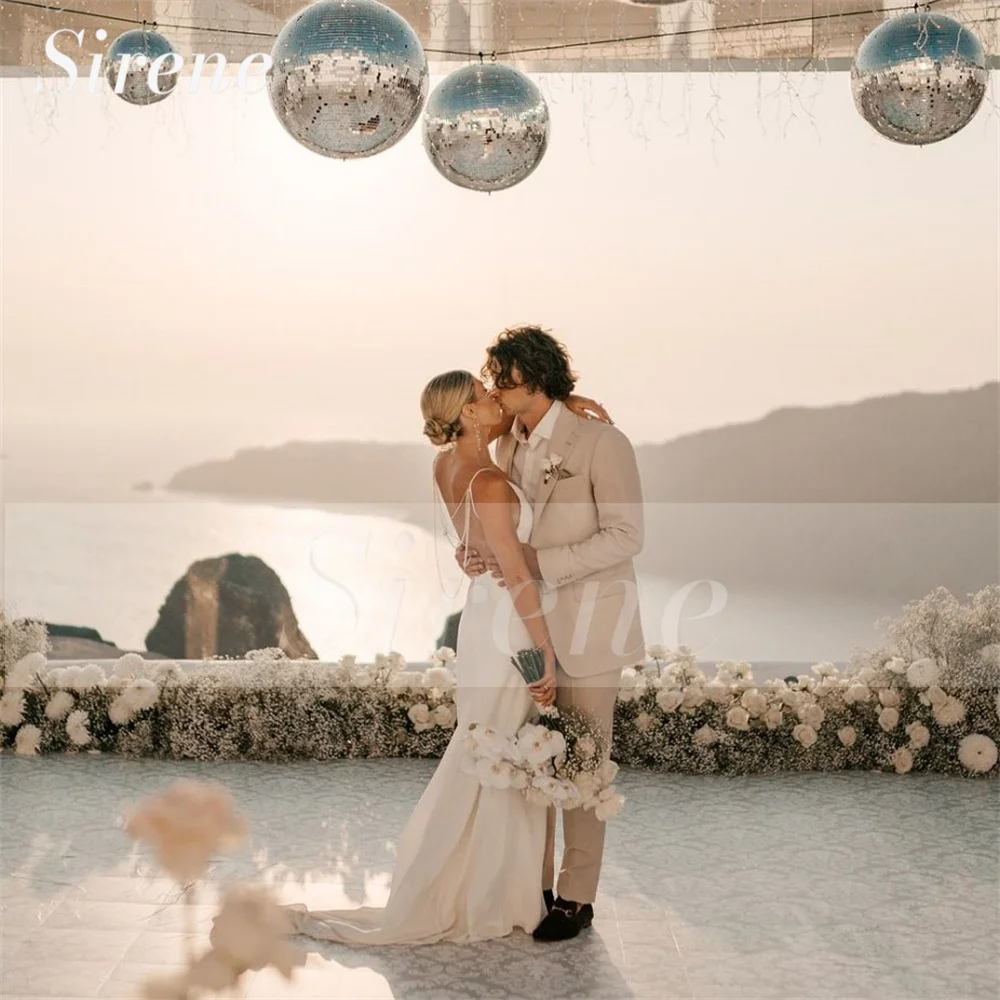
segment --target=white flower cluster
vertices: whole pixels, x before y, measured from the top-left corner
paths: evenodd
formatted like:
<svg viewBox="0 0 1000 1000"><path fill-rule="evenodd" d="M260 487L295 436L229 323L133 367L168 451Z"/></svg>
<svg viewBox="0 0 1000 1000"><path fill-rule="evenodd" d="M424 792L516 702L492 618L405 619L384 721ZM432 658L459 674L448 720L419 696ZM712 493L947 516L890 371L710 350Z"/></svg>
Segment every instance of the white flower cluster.
<svg viewBox="0 0 1000 1000"><path fill-rule="evenodd" d="M522 726L514 737L506 737L491 728L472 724L462 736L464 753L461 766L466 773L475 774L486 787L521 790L532 803L564 809L593 809L597 818L605 822L617 815L624 806L624 797L617 792L613 784L619 766L600 754L600 737L585 730L578 720L564 727L571 735L559 728L562 718L556 708L543 709L543 724L529 722ZM567 766L571 755L575 758L571 766Z"/></svg>
<svg viewBox="0 0 1000 1000"><path fill-rule="evenodd" d="M755 683L751 665L741 661L720 662L711 678L698 668L686 647L674 652L659 646L649 646L646 660L622 672L617 700L636 735L628 738L637 748L654 758L656 742L675 738L679 725L693 747L708 749L718 745L735 746L743 733L779 731L805 751L815 746L832 724L840 747L854 749L860 738L869 739L874 727L894 739L883 760L899 774L912 770L918 753L933 744L933 730L942 735L967 721L967 703L939 686L944 672L932 657L887 657L875 666L870 663L841 672L832 662L818 663L793 682L777 679ZM951 751L968 771L983 773L996 765L996 742L986 733L968 733L957 750L953 742ZM905 732L906 745L899 745L895 733ZM996 695L996 711L1000 717L1000 694ZM683 725L683 717L691 717L691 726Z"/></svg>

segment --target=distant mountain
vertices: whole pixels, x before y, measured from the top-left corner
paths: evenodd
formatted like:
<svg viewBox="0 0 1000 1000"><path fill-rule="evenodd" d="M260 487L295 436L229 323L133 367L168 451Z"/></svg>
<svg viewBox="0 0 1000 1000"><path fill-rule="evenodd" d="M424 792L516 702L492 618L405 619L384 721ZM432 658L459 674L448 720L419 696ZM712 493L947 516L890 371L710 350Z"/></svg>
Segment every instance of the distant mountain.
<svg viewBox="0 0 1000 1000"><path fill-rule="evenodd" d="M889 595L902 601L918 598L941 584L960 596L1000 580L1000 523L997 506L1000 478L1000 385L990 382L978 388L937 394L907 393L833 407L780 409L753 423L726 426L637 449L646 502L644 550L636 561L640 572L672 582L673 593L685 582L711 580L723 584L733 605L770 590ZM167 489L257 501L360 506L362 511L400 518L432 527L431 447L333 441L248 449L228 459L185 468L168 482ZM664 615L680 613L665 604Z"/></svg>
<svg viewBox="0 0 1000 1000"><path fill-rule="evenodd" d="M979 388L932 395L912 392L824 408L786 407L750 423L725 426L687 435L662 444L638 446L637 453L647 502L716 503L997 503L1000 486L1000 383L988 383ZM432 500L431 448L420 444L294 441L277 447L244 449L230 458L198 464L178 471L165 486L168 490L261 500L333 504L385 504L410 508Z"/></svg>

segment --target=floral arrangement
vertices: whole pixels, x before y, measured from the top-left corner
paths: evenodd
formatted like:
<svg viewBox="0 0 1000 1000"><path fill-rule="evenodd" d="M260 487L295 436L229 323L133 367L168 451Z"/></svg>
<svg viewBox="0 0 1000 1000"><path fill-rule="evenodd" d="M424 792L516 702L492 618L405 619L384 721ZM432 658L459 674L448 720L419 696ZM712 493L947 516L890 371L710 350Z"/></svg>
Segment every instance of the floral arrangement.
<svg viewBox="0 0 1000 1000"><path fill-rule="evenodd" d="M855 652L845 670L823 662L795 679L755 681L751 664L740 661L721 663L709 678L690 650L650 646L643 662L623 671L615 714L612 756L622 765L689 773L747 774L779 771L859 769L997 776L1000 735L1000 586L990 586L962 604L943 588L906 606L900 619L881 623L890 642L883 648ZM0 747L12 747L20 754L102 751L138 756L211 760L364 757L439 757L456 727L454 652L439 649L428 669L409 669L403 657L391 653L363 666L346 656L333 666L286 659L280 650L258 650L242 660L210 660L195 670L126 653L108 675L99 665L59 667L46 662L44 634L10 639L11 622L4 618L3 649L21 653L17 661L3 663L3 690L0 696Z"/></svg>
<svg viewBox="0 0 1000 1000"><path fill-rule="evenodd" d="M570 709L558 710L555 706L541 709L538 721L524 724L513 738L507 738L490 728L471 723L463 735L463 770L477 776L486 787L519 789L530 802L565 809L593 809L600 820L610 819L621 811L625 801L612 784L619 766L608 758L607 740L597 724L582 712Z"/></svg>
<svg viewBox="0 0 1000 1000"><path fill-rule="evenodd" d="M306 954L285 940L295 931L290 914L280 904L267 886L230 886L223 890L221 907L213 919L209 949L196 958L191 949L195 931L192 911L194 884L205 875L213 855L240 847L249 831L228 790L219 784L185 780L176 782L163 791L149 796L128 812L123 829L129 837L152 848L161 867L184 887L188 953L185 968L166 976L153 976L142 983L141 994L147 1000L192 1000L197 996L235 990L246 972L273 966L289 981L296 967L306 964Z"/></svg>

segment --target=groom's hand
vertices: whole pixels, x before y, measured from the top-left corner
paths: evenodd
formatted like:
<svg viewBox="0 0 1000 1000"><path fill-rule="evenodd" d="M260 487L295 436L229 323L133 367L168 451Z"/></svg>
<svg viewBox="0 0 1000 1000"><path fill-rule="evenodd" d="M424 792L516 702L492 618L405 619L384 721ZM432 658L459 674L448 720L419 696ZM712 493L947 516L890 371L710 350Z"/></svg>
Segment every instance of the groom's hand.
<svg viewBox="0 0 1000 1000"><path fill-rule="evenodd" d="M476 577L487 571L488 566L475 548L466 548L465 544L460 544L455 551L455 557L460 569L469 577Z"/></svg>
<svg viewBox="0 0 1000 1000"><path fill-rule="evenodd" d="M536 549L529 545L523 544L522 551L529 571L532 575L533 579L540 580L541 578ZM491 573L493 577L499 581L501 586L505 586L504 575L498 563L491 556L486 558L486 567Z"/></svg>

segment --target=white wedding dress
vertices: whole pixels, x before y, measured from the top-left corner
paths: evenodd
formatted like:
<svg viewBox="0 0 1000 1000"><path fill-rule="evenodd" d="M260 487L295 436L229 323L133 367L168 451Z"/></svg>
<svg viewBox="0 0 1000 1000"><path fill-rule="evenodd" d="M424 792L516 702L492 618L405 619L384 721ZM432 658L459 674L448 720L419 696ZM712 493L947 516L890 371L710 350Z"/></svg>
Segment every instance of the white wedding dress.
<svg viewBox="0 0 1000 1000"><path fill-rule="evenodd" d="M288 905L297 934L351 945L428 944L440 941L471 942L505 936L518 927L530 933L545 915L541 886L547 808L527 802L520 790L482 787L477 776L463 771L461 738L470 722L486 725L508 738L538 713L524 680L510 661L512 652L532 645L506 589L487 572L472 579L459 627L457 650L456 730L438 766L400 836L387 906L311 912L299 904ZM520 503L517 537L527 543L532 525L532 510L522 491L512 484ZM453 541L460 540L440 494ZM468 520L471 497L465 508Z"/></svg>

